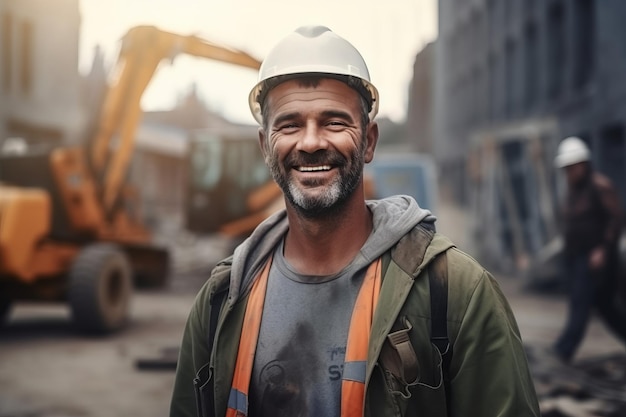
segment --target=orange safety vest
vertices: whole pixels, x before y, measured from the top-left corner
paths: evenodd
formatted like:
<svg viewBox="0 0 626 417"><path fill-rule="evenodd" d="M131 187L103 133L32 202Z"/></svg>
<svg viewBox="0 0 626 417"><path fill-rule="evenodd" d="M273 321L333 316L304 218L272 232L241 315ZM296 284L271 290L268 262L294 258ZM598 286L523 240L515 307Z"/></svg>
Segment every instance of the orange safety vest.
<svg viewBox="0 0 626 417"><path fill-rule="evenodd" d="M342 381L341 404L341 417L361 417L363 414L364 392L369 339L372 321L381 286L381 261L379 257L368 269L355 303L350 323ZM255 353L259 334L268 279L272 258L270 258L253 284L246 309L231 389L227 407L226 417L246 417L248 413L248 395Z"/></svg>

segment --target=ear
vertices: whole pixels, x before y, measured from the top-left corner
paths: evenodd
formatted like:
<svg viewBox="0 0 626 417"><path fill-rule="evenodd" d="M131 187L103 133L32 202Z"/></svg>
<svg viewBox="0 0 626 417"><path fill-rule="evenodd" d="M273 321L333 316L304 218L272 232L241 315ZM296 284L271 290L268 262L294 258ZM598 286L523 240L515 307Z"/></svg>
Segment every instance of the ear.
<svg viewBox="0 0 626 417"><path fill-rule="evenodd" d="M379 128L377 122L373 121L367 125L365 138L367 142L365 153L365 162L368 163L373 160L375 150L379 136Z"/></svg>

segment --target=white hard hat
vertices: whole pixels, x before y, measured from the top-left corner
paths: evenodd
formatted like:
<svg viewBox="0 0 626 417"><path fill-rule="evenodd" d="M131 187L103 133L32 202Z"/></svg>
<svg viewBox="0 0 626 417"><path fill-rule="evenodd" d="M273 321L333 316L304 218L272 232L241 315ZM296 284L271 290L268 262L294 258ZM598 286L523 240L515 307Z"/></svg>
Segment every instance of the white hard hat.
<svg viewBox="0 0 626 417"><path fill-rule="evenodd" d="M378 110L379 97L377 89L370 81L370 76L364 59L353 45L324 26L304 26L297 29L278 43L267 55L260 68L258 82L249 94L249 106L256 121L262 125L261 105L259 98L265 81L274 77L283 75L312 74L324 74L356 77L361 80L365 89L371 97L371 109L369 113L370 120L374 118Z"/></svg>
<svg viewBox="0 0 626 417"><path fill-rule="evenodd" d="M554 162L556 167L561 168L590 160L590 151L584 141L577 137L566 137L560 144L559 144L556 157Z"/></svg>

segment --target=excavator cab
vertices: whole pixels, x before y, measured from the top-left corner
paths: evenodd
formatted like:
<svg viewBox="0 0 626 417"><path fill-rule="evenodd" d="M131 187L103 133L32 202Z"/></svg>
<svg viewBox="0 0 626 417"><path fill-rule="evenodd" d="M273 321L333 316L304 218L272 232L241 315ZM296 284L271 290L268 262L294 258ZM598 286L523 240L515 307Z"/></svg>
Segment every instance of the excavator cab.
<svg viewBox="0 0 626 417"><path fill-rule="evenodd" d="M246 237L260 221L269 215L276 205L282 203L282 194L273 181L265 163L258 144L256 127L234 129L217 131L209 129L191 132L188 159L189 175L186 208L186 225L188 230L200 234L220 233L232 238L239 239Z"/></svg>

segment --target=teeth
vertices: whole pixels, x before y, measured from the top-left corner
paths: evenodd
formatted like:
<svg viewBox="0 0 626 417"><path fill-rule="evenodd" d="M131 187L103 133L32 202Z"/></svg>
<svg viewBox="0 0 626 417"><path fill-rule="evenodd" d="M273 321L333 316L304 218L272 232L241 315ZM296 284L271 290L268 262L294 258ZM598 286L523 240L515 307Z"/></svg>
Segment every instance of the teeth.
<svg viewBox="0 0 626 417"><path fill-rule="evenodd" d="M328 165L321 165L323 166L307 167L298 167L298 170L301 172L308 172L323 171L327 171L331 169L332 168Z"/></svg>

